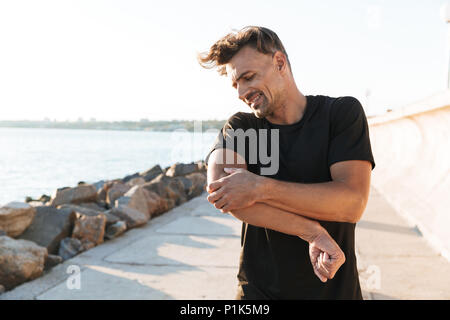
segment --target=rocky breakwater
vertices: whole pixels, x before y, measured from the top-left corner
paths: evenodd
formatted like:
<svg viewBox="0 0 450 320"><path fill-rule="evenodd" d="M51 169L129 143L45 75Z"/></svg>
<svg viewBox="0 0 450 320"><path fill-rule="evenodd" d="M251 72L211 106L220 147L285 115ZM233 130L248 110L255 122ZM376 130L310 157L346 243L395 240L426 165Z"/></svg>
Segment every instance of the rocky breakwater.
<svg viewBox="0 0 450 320"><path fill-rule="evenodd" d="M51 197L44 195L37 200L27 197L25 202L12 202L0 207L0 292L11 289L20 284L38 277L57 264L104 242L118 237L129 229L144 225L151 219L201 194L206 188L206 167L203 161L186 164L178 163L164 169L157 165L143 172L138 172L123 178L92 183L80 182L74 187L58 188Z"/></svg>

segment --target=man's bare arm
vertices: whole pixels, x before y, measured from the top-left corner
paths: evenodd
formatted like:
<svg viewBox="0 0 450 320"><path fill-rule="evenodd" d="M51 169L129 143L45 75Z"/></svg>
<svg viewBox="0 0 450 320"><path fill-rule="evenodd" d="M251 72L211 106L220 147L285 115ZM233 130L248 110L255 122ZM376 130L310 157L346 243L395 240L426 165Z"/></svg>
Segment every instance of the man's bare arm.
<svg viewBox="0 0 450 320"><path fill-rule="evenodd" d="M330 168L331 176L333 180L329 182L306 184L278 181L274 179L267 179L265 190L261 195L261 199L265 203L309 217L314 219L355 223L359 221L363 213L367 203L370 189L371 167L371 163L368 161L350 160L352 161L344 161L333 164Z"/></svg>
<svg viewBox="0 0 450 320"><path fill-rule="evenodd" d="M351 160L339 162L332 165L330 170L333 181L328 182L307 184L282 181L256 175L245 170L227 171L231 174L210 184L212 193L211 197L214 202L219 200L218 205L228 210L245 207L250 202L259 202L310 218L320 220L356 223L360 218L367 203L370 187L371 165L368 161ZM249 184L254 185L254 189L245 200L241 195L242 189L247 188Z"/></svg>
<svg viewBox="0 0 450 320"><path fill-rule="evenodd" d="M229 211L233 216L240 220L255 226L267 228L284 233L297 236L310 243L319 233L323 232L322 228L318 222L300 216L272 206L262 203L254 203L249 206L244 208ZM240 168L246 170L247 164L238 164L237 159L239 155L228 149L217 149L211 155L208 162L208 169L207 173L208 187L212 182L228 175L223 169L226 167ZM219 163L225 163L224 158L227 152L233 156L236 161L230 165L229 159L227 165ZM241 163L246 161L241 159ZM222 209L216 206L219 210Z"/></svg>
<svg viewBox="0 0 450 320"><path fill-rule="evenodd" d="M332 279L339 268L345 261L345 255L336 243L329 235L327 231L317 222L278 208L262 203L252 203L244 208L227 211L233 216L242 221L255 226L267 228L287 234L298 236L309 243L309 253L314 272L318 276L320 280L324 282L328 279ZM227 149L218 149L211 154L208 163L208 169L207 173L208 181L208 186L215 181L226 176L225 167L229 168L231 167L246 170L247 166L241 157L239 162L237 160L240 156L236 153ZM219 210L217 203L211 201ZM230 163L230 155L234 162ZM227 155L229 157L227 162L226 160Z"/></svg>

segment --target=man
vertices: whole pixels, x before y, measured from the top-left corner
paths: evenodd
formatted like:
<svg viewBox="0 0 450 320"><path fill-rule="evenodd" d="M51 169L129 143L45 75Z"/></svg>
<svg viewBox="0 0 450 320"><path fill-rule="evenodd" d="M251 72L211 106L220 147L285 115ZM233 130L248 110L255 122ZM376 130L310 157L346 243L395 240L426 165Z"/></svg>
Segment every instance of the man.
<svg viewBox="0 0 450 320"><path fill-rule="evenodd" d="M246 27L238 32L229 34L216 42L209 51L198 57L203 67L218 67L220 74L228 76L240 99L250 106L252 113L238 112L229 118L206 159L208 166L208 200L217 208L243 221L241 241L241 253L238 277L238 299L362 299L357 269L354 245L355 225L364 211L369 193L371 171L375 166L371 150L367 121L359 100L351 97L304 96L297 87L293 77L287 53L277 35L269 29L260 27ZM278 154L275 173L261 174L267 167L267 159L261 159L261 149L255 154L255 147L262 148L268 137L277 137L277 141L270 143L270 154ZM268 136L258 134L255 139L246 139L245 149L239 148L233 130L266 132Z"/></svg>

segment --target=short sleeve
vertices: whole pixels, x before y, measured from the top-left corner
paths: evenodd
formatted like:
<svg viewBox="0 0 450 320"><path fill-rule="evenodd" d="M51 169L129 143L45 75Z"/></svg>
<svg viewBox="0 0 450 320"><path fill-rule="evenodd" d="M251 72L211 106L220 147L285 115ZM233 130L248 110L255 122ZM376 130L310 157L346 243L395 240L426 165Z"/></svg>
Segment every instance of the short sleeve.
<svg viewBox="0 0 450 320"><path fill-rule="evenodd" d="M241 153L243 152L238 151L236 140L232 143L227 143L231 138L228 130L234 130L241 129L245 130L249 127L248 120L248 115L243 112L237 112L228 119L221 130L219 132L212 146L205 159L205 163L208 164L209 157L214 150L222 148L226 148L232 146L234 152L238 152L248 162L248 160L246 157L247 152Z"/></svg>
<svg viewBox="0 0 450 320"><path fill-rule="evenodd" d="M372 166L372 170L376 167L371 148L368 123L361 103L355 97L341 97L336 100L331 108L330 121L330 142L328 152L328 166L340 161L353 160L366 160L370 162Z"/></svg>

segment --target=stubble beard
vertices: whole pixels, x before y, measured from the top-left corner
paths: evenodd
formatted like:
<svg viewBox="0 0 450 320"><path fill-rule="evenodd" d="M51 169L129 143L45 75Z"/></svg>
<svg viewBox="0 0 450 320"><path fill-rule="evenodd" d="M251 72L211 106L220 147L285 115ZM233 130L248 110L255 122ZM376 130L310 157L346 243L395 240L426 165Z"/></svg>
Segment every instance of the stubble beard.
<svg viewBox="0 0 450 320"><path fill-rule="evenodd" d="M263 102L258 106L252 110L254 114L257 118L265 118L273 114L273 108L272 104L270 104L264 94L263 98Z"/></svg>
<svg viewBox="0 0 450 320"><path fill-rule="evenodd" d="M274 113L282 104L280 97L277 95L275 95L274 100L271 104L269 102L264 94L263 98L263 102L256 108L252 110L254 114L257 118L265 118L273 116Z"/></svg>

